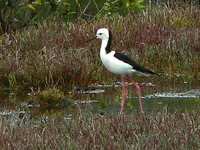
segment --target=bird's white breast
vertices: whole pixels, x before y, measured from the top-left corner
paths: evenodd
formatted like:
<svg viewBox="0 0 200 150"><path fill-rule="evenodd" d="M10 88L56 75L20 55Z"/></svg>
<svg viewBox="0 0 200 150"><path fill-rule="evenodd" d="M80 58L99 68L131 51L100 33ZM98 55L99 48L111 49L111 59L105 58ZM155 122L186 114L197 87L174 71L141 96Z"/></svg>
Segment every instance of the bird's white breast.
<svg viewBox="0 0 200 150"><path fill-rule="evenodd" d="M128 75L134 73L132 72L136 72L135 71L132 66L120 60L115 57L114 58L115 51L111 51L111 52L107 54L103 53L100 54L100 57L102 62L107 69L111 72L118 75Z"/></svg>

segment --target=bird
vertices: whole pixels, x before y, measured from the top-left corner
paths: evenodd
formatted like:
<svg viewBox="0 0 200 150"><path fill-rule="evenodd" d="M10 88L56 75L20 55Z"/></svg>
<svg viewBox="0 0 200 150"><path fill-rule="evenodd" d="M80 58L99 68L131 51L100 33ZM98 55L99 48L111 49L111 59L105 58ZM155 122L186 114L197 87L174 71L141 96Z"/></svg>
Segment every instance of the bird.
<svg viewBox="0 0 200 150"><path fill-rule="evenodd" d="M137 91L138 95L139 107L140 112L143 113L144 113L143 109L142 100L141 95L142 97L141 89L140 85L134 81L132 77L131 76L135 74L136 75L143 75L148 76L149 74L158 75L159 77L159 74L150 70L146 68L145 68L138 63L133 60L126 55L122 53L116 51L112 51L111 49L112 39L112 34L110 30L106 28L101 28L97 30L96 35L82 43L83 44L84 44L95 39L100 39L101 41L100 54L100 58L103 64L107 70L116 75L120 75L121 77L123 94L123 98L121 104L121 108L120 113L123 113L126 101L127 95L127 91L125 82L125 78L128 78L132 83L135 87Z"/></svg>

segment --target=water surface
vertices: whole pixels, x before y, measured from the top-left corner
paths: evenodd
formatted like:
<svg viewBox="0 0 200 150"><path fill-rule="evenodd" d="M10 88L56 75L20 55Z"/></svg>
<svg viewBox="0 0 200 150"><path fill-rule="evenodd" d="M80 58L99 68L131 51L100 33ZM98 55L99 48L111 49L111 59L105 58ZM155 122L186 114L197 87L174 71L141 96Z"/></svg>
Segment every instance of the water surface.
<svg viewBox="0 0 200 150"><path fill-rule="evenodd" d="M0 90L1 99L0 102L1 106L0 108L1 112L0 115L3 116L22 117L25 115L31 118L43 118L44 116L49 117L60 117L66 119L70 119L75 115L79 113L86 115L92 113L97 113L101 115L105 113L109 113L118 114L120 110L120 106L122 98L122 90L120 78L115 80L117 82L110 83L106 83L96 84L85 86L77 86L72 89L65 92L66 100L71 102L71 104L59 107L49 108L45 108L35 107L26 101L30 97L30 93L26 91L17 93L5 88ZM161 111L165 110L169 112L179 111L183 111L200 110L200 82L196 79L186 81L183 77L179 77L171 77L159 78L155 77L143 78L137 78L137 80L140 84L142 89L142 100L145 113L157 113ZM125 111L127 113L138 113L138 97L136 90L132 84L127 82L126 84L128 89L128 96Z"/></svg>

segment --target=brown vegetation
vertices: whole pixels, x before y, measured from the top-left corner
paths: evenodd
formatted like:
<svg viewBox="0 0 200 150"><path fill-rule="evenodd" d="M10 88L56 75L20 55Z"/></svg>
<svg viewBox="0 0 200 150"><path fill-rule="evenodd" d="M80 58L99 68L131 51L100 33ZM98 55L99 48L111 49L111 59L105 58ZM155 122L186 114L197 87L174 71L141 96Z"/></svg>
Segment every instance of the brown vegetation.
<svg viewBox="0 0 200 150"><path fill-rule="evenodd" d="M88 116L77 115L74 119L67 120L51 117L52 118L44 117L42 122L27 121L26 115L22 118L15 119L7 117L0 117L1 128L0 133L0 148L3 149L199 149L199 140L200 130L199 126L200 120L200 112L191 112L187 113L175 112L170 114L166 112L162 112L150 115L140 115L142 114L134 115L103 115L103 116L91 114Z"/></svg>
<svg viewBox="0 0 200 150"><path fill-rule="evenodd" d="M106 76L107 72L102 70L101 63L99 60L99 52L100 42L94 42L89 45L83 45L79 46L80 43L89 37L89 35L94 35L97 29L101 27L107 27L114 33L113 49L127 51L130 56L131 57L145 66L159 72L178 73L182 73L188 76L199 77L199 47L200 39L199 35L200 17L200 12L198 8L183 9L179 8L172 10L164 7L160 7L155 9L151 9L143 13L129 15L125 17L117 16L113 18L98 19L89 24L81 22L66 25L61 23L40 25L38 28L32 27L22 32L17 32L14 36L14 40L8 45L4 45L1 50L1 78L7 78L11 87L16 87L16 85L22 85L27 87L50 86L62 86L69 87L69 85L80 84L86 84L97 81L107 80Z"/></svg>

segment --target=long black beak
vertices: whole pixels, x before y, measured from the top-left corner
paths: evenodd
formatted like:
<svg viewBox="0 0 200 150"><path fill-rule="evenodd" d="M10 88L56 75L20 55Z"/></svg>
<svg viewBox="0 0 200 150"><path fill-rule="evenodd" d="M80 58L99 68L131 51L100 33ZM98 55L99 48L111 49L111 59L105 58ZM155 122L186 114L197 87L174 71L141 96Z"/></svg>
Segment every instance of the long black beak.
<svg viewBox="0 0 200 150"><path fill-rule="evenodd" d="M97 38L97 36L95 36L91 38L80 44L81 45L83 45L84 44Z"/></svg>

